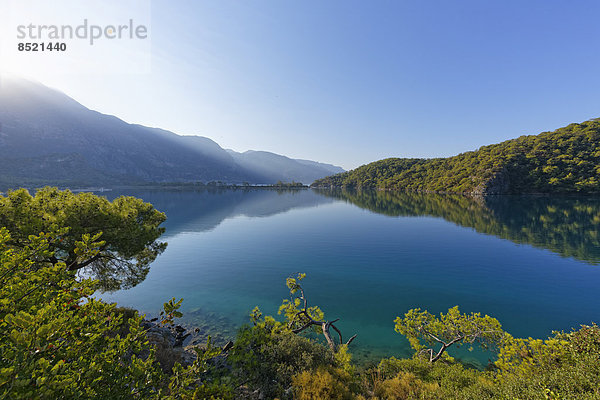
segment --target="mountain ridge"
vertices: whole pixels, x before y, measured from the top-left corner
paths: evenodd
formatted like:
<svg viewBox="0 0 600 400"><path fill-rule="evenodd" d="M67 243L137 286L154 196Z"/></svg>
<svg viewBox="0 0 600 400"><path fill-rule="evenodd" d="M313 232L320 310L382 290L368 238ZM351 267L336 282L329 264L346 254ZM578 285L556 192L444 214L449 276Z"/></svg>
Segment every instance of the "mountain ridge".
<svg viewBox="0 0 600 400"><path fill-rule="evenodd" d="M228 183L247 183L266 184L281 181L296 181L307 183L331 174L331 170L317 165L309 166L284 156L279 156L286 164L286 169L264 166L261 170L245 164L242 159L236 159L211 139L203 136L185 136L163 129L128 123L117 117L89 109L62 92L25 79L4 77L0 82L0 187L53 184L68 186L138 184L145 183L222 181Z"/></svg>

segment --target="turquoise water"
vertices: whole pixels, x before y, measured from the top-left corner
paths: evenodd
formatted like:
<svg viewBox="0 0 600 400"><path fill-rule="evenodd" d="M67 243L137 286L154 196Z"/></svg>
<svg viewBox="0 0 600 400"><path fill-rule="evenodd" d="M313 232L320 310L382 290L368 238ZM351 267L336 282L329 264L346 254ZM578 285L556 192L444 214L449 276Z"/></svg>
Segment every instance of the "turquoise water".
<svg viewBox="0 0 600 400"><path fill-rule="evenodd" d="M165 301L172 297L184 298L184 311L189 321L214 318L226 336L234 334L236 327L248 321L248 313L256 305L266 314L274 314L286 294L285 277L298 271L308 273L304 286L309 302L320 306L329 319L340 318L338 325L345 337L358 334L350 348L360 356L409 356L407 341L394 332L394 318L415 307L438 313L458 304L463 312L477 311L498 318L506 330L517 336L547 337L554 330L566 330L600 320L599 294L600 280L600 200L591 198L507 197L472 199L456 196L300 191L279 192L271 190L224 190L220 191L131 191L127 193L151 202L168 216L164 238L169 243L167 250L154 262L146 279L132 289L102 295L105 299L136 308L150 315L156 315Z"/></svg>

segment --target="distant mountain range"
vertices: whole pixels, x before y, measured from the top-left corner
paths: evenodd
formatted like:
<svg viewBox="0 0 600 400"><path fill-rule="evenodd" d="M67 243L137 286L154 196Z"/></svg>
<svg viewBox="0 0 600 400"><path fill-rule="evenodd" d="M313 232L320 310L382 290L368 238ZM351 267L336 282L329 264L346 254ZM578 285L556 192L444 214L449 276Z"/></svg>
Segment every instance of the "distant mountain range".
<svg viewBox="0 0 600 400"><path fill-rule="evenodd" d="M225 150L209 138L198 136L181 136L166 130L127 123L116 117L90 110L65 94L37 83L13 77L0 80L0 188L24 186L55 185L77 187L96 185L110 186L165 182L200 182L219 181L230 183L270 184L278 181L310 183L317 179L344 171L341 167L304 160L297 160L265 151L250 151L243 153Z"/></svg>
<svg viewBox="0 0 600 400"><path fill-rule="evenodd" d="M483 147L475 151L466 152L452 157L427 159L391 158L374 162L349 171L315 181L312 187L376 188L386 190L403 190L421 192L487 194L578 193L595 194L600 193L600 118L578 124L574 123L555 131L526 136Z"/></svg>

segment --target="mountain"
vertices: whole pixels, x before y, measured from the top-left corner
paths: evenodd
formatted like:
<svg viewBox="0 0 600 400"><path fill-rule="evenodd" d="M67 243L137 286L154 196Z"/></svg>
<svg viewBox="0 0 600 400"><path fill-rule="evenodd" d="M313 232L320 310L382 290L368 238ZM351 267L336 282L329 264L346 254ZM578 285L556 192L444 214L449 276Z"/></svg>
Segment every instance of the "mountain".
<svg viewBox="0 0 600 400"><path fill-rule="evenodd" d="M421 192L436 192L482 194L557 193L600 193L600 118L578 124L574 123L555 131L526 136L483 147L477 150L446 158L422 159L412 159L390 158L368 164L351 171L316 180L311 186L322 187L373 188L388 190L405 190Z"/></svg>
<svg viewBox="0 0 600 400"><path fill-rule="evenodd" d="M239 153L229 150L228 151L237 164L254 174L261 176L269 176L272 180L281 181L286 181L295 180L295 181L309 184L319 178L332 174L344 172L342 168L331 165L305 160L299 160L293 159L277 154L264 151L247 151L243 153Z"/></svg>
<svg viewBox="0 0 600 400"><path fill-rule="evenodd" d="M310 166L316 166L320 168L323 168L332 174L342 173L346 171L341 167L330 164L322 163L309 160L300 159L296 159L294 160L302 164Z"/></svg>
<svg viewBox="0 0 600 400"><path fill-rule="evenodd" d="M281 156L289 165L275 170L260 166L260 160L246 165L209 138L197 136L181 136L166 130L127 123L116 117L90 110L63 93L40 84L22 79L2 77L0 81L0 187L28 186L49 184L71 186L138 184L152 182L196 182L221 181L229 183L274 183L279 180L288 182L293 180L308 183L332 173L326 168L321 169Z"/></svg>

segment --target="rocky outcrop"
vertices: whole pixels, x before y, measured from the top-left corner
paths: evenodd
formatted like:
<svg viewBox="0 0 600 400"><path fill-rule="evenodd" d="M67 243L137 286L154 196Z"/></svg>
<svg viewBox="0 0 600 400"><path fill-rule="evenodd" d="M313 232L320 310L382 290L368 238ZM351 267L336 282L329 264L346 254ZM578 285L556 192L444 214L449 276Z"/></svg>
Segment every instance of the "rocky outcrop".
<svg viewBox="0 0 600 400"><path fill-rule="evenodd" d="M480 195L494 195L505 194L509 192L510 183L506 169L502 169L502 170L493 174L490 179L489 179L475 189L471 194Z"/></svg>
<svg viewBox="0 0 600 400"><path fill-rule="evenodd" d="M196 358L196 353L192 350L183 346L184 342L188 335L185 334L185 329L178 325L171 327L165 327L151 321L142 321L142 327L147 331L146 335L150 344L156 349L156 357L162 368L165 372L170 372L177 361L184 366L192 364Z"/></svg>

